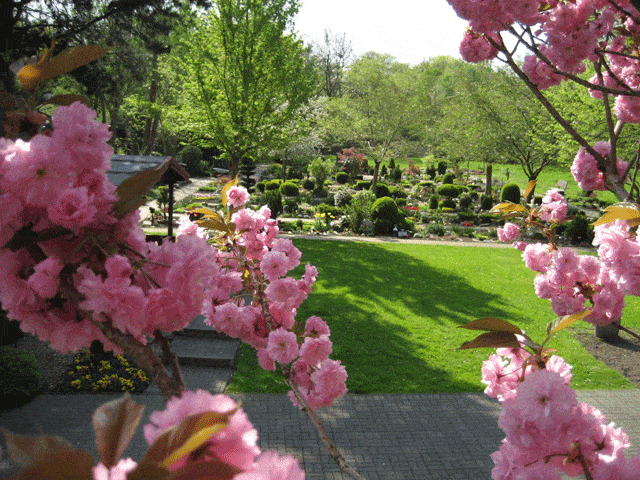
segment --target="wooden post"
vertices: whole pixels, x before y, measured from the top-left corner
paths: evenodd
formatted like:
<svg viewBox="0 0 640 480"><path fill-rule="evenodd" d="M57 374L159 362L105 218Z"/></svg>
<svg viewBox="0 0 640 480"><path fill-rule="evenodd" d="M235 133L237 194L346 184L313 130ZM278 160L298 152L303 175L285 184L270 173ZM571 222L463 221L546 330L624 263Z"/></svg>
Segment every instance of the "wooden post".
<svg viewBox="0 0 640 480"><path fill-rule="evenodd" d="M173 236L173 217L174 195L174 183L172 180L169 184L169 190L168 213L168 236L171 237Z"/></svg>

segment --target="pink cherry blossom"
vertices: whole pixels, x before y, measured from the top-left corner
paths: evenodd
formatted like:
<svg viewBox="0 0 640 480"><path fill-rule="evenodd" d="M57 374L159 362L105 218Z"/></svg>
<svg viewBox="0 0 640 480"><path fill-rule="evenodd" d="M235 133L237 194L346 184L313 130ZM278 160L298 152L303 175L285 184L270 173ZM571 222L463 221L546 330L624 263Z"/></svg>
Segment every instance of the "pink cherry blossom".
<svg viewBox="0 0 640 480"><path fill-rule="evenodd" d="M292 332L288 331L283 328L280 328L269 333L268 338L268 343L266 349L270 357L275 361L282 364L286 364L290 363L298 357L299 350L296 335Z"/></svg>
<svg viewBox="0 0 640 480"><path fill-rule="evenodd" d="M132 458L120 459L116 464L109 469L103 463L98 463L93 470L93 480L126 480L127 474L136 468L137 464Z"/></svg>
<svg viewBox="0 0 640 480"><path fill-rule="evenodd" d="M33 274L29 277L28 282L29 286L42 298L53 298L57 293L60 281L59 275L64 265L58 258L50 257L35 265Z"/></svg>
<svg viewBox="0 0 640 480"><path fill-rule="evenodd" d="M305 473L300 467L297 459L290 455L284 456L280 456L277 452L271 451L265 451L257 460L254 467L249 471L241 473L233 477L233 480L305 480Z"/></svg>
<svg viewBox="0 0 640 480"><path fill-rule="evenodd" d="M227 197L229 205L233 207L239 207L245 205L249 198L249 194L245 187L239 186L232 186L227 192Z"/></svg>
<svg viewBox="0 0 640 480"><path fill-rule="evenodd" d="M324 335L317 338L305 338L304 342L300 348L300 356L310 365L316 365L327 359L332 351L332 343L326 335Z"/></svg>
<svg viewBox="0 0 640 480"><path fill-rule="evenodd" d="M510 222L504 223L504 227L500 227L497 229L498 237L500 241L508 243L512 242L519 234L519 230L520 230L519 226Z"/></svg>

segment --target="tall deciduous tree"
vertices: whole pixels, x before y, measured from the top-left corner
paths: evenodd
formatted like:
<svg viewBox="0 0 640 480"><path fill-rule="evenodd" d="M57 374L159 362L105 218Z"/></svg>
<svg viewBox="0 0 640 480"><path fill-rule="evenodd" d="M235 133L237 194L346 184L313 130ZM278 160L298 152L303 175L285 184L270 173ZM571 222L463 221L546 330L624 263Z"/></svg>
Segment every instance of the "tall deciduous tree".
<svg viewBox="0 0 640 480"><path fill-rule="evenodd" d="M395 61L391 56L370 52L352 63L346 75L344 97L331 99L327 103L327 135L336 138L356 140L361 148L374 163L374 177L372 183L372 189L376 186L380 163L393 154L398 152L403 140L408 137L415 126L416 79L410 66Z"/></svg>
<svg viewBox="0 0 640 480"><path fill-rule="evenodd" d="M328 97L341 97L343 94L344 73L350 62L353 54L351 44L346 38L346 34L338 35L332 34L330 30L325 29L324 35L322 43L318 42L313 47L313 51L315 62L321 78L321 94Z"/></svg>
<svg viewBox="0 0 640 480"><path fill-rule="evenodd" d="M309 58L309 52L292 33L292 20L299 7L295 0L218 0L216 10L204 18L197 19L193 29L185 33L176 52L182 76L184 91L183 105L187 102L191 107L183 113L190 118L184 119L195 125L193 116L200 116L196 122L213 145L220 149L230 161L235 176L242 158L253 155L258 149L264 150L280 148L283 141L282 133L301 106L307 103L317 88L317 79Z"/></svg>

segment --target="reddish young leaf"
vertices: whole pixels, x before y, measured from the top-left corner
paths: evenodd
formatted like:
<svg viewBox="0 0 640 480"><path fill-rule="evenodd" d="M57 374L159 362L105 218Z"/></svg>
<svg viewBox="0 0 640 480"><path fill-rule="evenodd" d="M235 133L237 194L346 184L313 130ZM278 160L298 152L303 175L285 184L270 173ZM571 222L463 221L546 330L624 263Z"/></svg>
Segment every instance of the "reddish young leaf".
<svg viewBox="0 0 640 480"><path fill-rule="evenodd" d="M52 453L74 451L73 447L65 440L59 437L49 436L35 436L15 434L0 428L5 438L7 450L11 459L15 462L23 467L27 467L38 462Z"/></svg>
<svg viewBox="0 0 640 480"><path fill-rule="evenodd" d="M72 450L68 451L61 451L50 454L44 457L34 464L23 470L17 478L19 480L93 480L93 458L89 453L77 450Z"/></svg>
<svg viewBox="0 0 640 480"><path fill-rule="evenodd" d="M550 337L559 331L569 326L579 320L589 315L593 311L586 309L579 312L573 314L560 317L553 321L548 324L547 329L548 337Z"/></svg>
<svg viewBox="0 0 640 480"><path fill-rule="evenodd" d="M172 477L172 473L156 464L148 463L143 462L137 465L135 469L127 474L127 480L170 480Z"/></svg>
<svg viewBox="0 0 640 480"><path fill-rule="evenodd" d="M144 406L131 401L131 397L128 393L123 397L101 405L93 414L93 425L96 438L96 445L100 460L109 469L118 462L135 433L141 420L144 410Z"/></svg>
<svg viewBox="0 0 640 480"><path fill-rule="evenodd" d="M140 171L124 180L118 187L115 194L120 198L113 206L112 214L119 219L136 210L145 203L144 197L151 189L155 185L159 182L169 166L169 162L165 161L157 168Z"/></svg>
<svg viewBox="0 0 640 480"><path fill-rule="evenodd" d="M459 326L458 328L463 328L473 330L493 331L500 332L508 332L518 334L523 334L522 330L518 327L506 321L496 318L487 317L475 320L468 324Z"/></svg>
<svg viewBox="0 0 640 480"><path fill-rule="evenodd" d="M520 348L520 344L514 333L512 333L501 331L490 331L480 335L473 340L463 343L463 345L458 348L459 350L481 348Z"/></svg>
<svg viewBox="0 0 640 480"><path fill-rule="evenodd" d="M192 463L174 472L173 471L172 480L230 480L242 471L238 469L214 459L210 461Z"/></svg>

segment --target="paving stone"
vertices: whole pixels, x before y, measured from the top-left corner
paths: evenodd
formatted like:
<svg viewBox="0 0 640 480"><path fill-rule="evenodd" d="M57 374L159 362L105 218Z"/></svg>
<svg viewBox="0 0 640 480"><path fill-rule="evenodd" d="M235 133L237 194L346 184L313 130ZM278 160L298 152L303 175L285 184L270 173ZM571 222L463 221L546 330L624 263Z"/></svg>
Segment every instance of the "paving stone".
<svg viewBox="0 0 640 480"><path fill-rule="evenodd" d="M233 368L210 367L193 365L181 365L181 371L186 387L190 390L204 389L212 393L223 393L234 371ZM161 394L156 384L152 384L143 394Z"/></svg>

